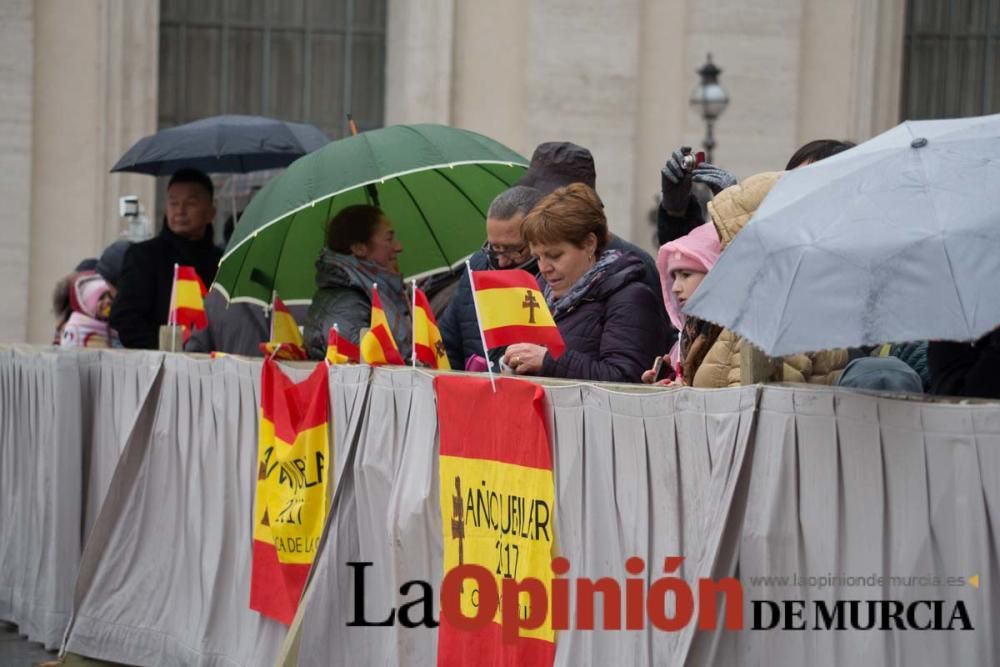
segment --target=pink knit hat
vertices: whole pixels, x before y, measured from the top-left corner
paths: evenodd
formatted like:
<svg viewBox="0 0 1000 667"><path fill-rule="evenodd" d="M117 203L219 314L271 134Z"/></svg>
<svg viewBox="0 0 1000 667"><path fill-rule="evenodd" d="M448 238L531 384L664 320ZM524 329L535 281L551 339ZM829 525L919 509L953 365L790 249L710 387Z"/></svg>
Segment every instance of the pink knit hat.
<svg viewBox="0 0 1000 667"><path fill-rule="evenodd" d="M71 292L71 305L74 311L79 312L89 317L99 319L98 311L101 298L109 291L108 283L98 274L91 272L83 272L76 277Z"/></svg>
<svg viewBox="0 0 1000 667"><path fill-rule="evenodd" d="M673 280L673 272L679 270L706 273L711 270L721 253L720 239L713 223L709 222L697 227L685 236L665 244L659 249L656 262L660 277L665 307L675 328L682 329L685 318L675 295L672 291Z"/></svg>

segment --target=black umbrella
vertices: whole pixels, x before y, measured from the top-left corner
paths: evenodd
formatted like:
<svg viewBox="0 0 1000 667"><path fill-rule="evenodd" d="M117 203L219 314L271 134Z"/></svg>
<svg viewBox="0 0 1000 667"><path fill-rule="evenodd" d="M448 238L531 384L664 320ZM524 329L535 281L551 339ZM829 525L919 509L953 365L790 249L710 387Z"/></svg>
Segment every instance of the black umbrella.
<svg viewBox="0 0 1000 667"><path fill-rule="evenodd" d="M110 171L164 175L171 174L181 168L196 168L208 173L241 173L286 167L297 159L327 144L330 139L314 125L287 122L270 118L235 115L224 115L202 119L191 123L162 130L140 140L128 150Z"/></svg>

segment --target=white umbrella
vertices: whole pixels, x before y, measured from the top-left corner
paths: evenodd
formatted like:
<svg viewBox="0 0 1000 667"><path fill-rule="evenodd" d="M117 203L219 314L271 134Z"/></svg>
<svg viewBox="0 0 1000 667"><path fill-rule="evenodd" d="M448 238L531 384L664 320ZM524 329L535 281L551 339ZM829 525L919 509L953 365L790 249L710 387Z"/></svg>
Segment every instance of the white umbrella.
<svg viewBox="0 0 1000 667"><path fill-rule="evenodd" d="M907 122L839 155L784 175L743 230L735 238L688 303L685 312L733 329L772 356L834 348L929 339L974 340L1000 325L1000 115L962 119Z"/></svg>

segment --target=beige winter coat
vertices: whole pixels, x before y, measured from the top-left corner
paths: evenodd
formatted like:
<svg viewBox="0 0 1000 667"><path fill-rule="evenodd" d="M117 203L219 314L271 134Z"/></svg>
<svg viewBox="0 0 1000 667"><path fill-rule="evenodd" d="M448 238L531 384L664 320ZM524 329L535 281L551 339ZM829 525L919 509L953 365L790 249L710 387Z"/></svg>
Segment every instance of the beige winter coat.
<svg viewBox="0 0 1000 667"><path fill-rule="evenodd" d="M747 223L783 172L765 172L748 178L718 194L707 206L724 250L736 235ZM731 330L724 329L708 352L695 373L691 384L696 387L715 388L741 385L740 352L743 339ZM848 361L847 350L828 350L815 353L792 355L784 358L784 381L820 384L833 384Z"/></svg>

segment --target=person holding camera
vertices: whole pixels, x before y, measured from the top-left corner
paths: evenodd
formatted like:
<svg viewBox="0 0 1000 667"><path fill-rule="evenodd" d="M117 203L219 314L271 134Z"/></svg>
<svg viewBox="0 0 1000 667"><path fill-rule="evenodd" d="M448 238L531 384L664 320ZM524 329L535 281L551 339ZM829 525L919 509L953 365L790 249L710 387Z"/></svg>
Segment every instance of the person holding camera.
<svg viewBox="0 0 1000 667"><path fill-rule="evenodd" d="M701 154L693 154L690 147L684 146L673 152L661 171L661 185L662 199L657 212L657 238L660 245L673 241L690 233L697 227L708 221L706 207L709 200L724 189L737 183L737 179L730 173L712 164L698 161Z"/></svg>

